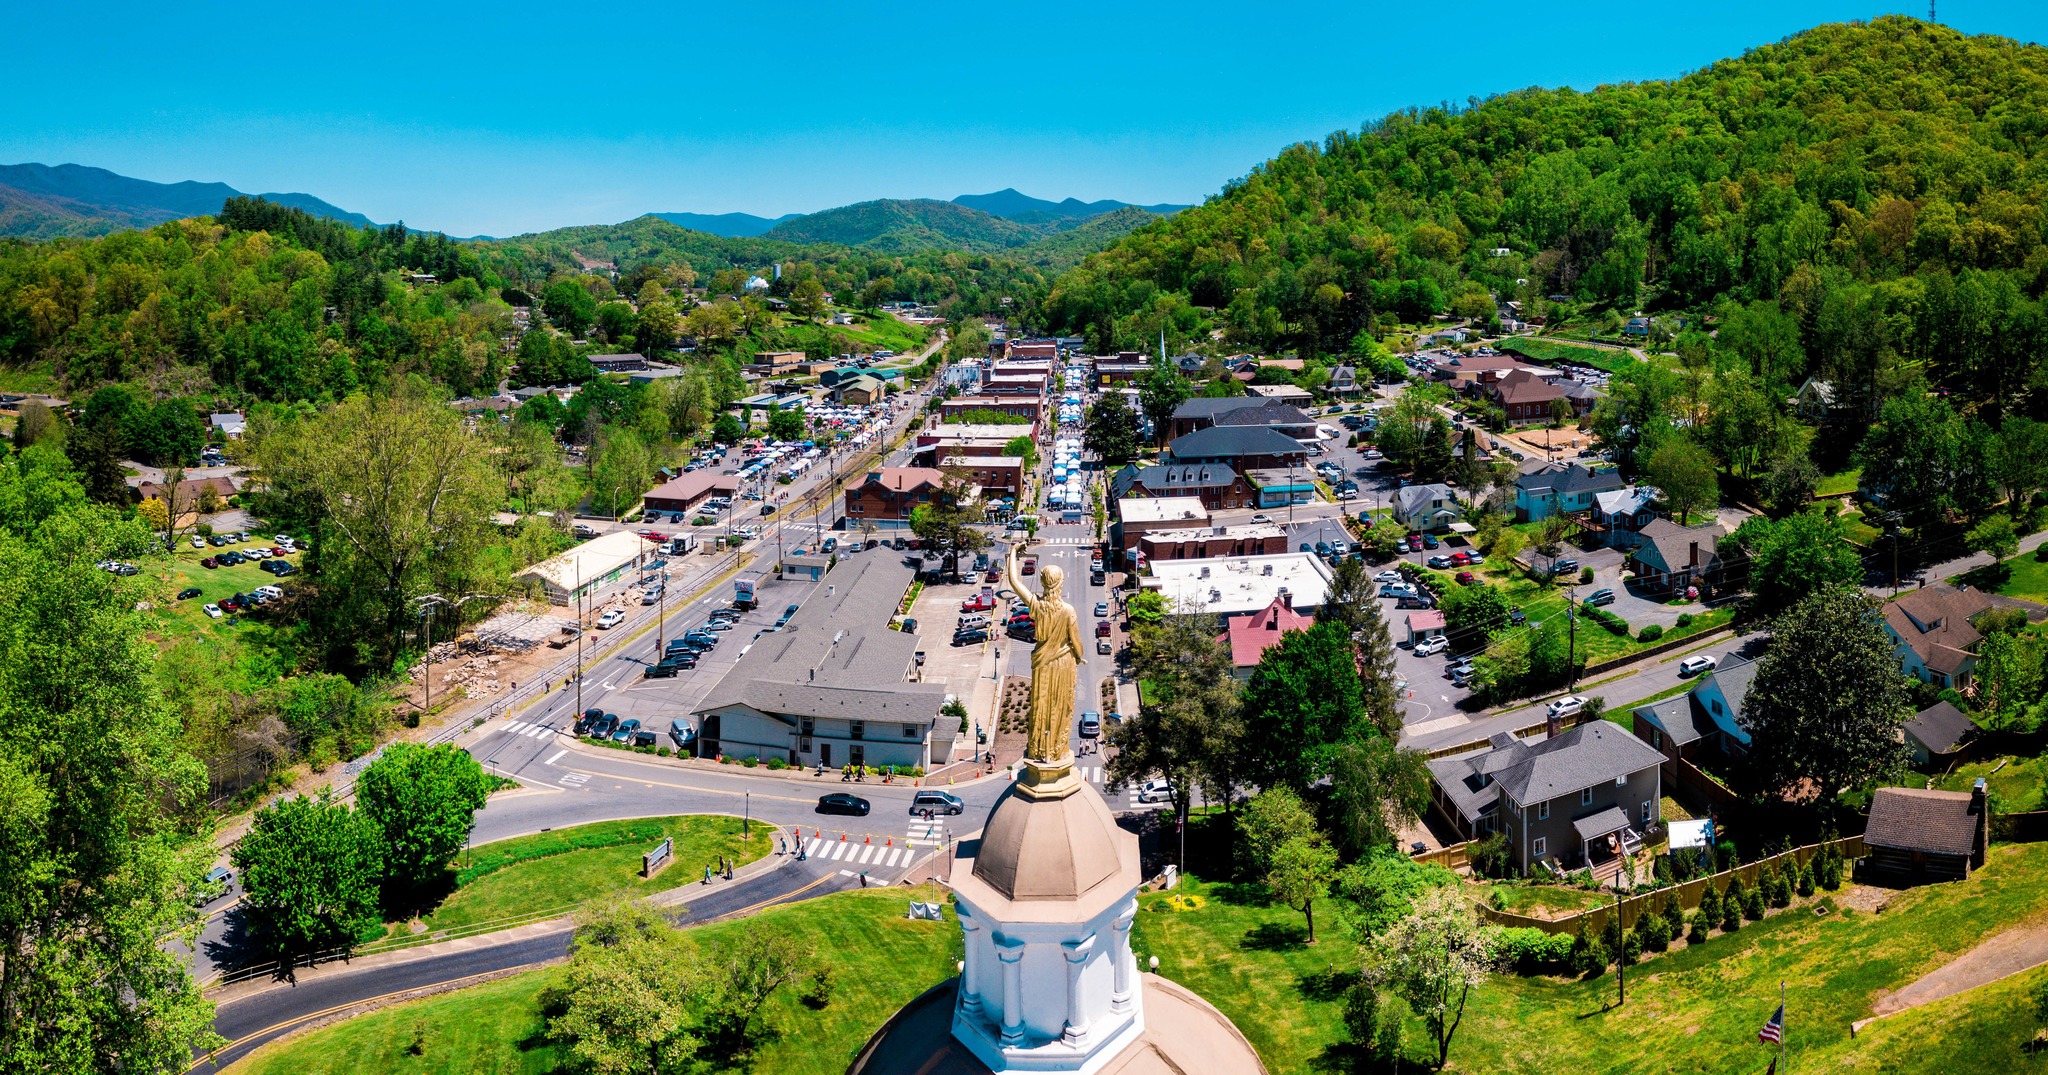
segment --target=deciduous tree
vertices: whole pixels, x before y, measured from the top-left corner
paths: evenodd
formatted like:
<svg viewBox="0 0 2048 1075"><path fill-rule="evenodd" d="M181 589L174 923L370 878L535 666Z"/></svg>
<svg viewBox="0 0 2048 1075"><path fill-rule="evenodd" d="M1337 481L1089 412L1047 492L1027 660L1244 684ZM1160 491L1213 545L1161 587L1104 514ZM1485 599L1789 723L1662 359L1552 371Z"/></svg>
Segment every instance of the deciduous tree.
<svg viewBox="0 0 2048 1075"><path fill-rule="evenodd" d="M1320 623L1305 631L1290 631L1266 651L1245 689L1245 723L1260 730L1244 744L1245 764L1252 783L1268 788L1285 785L1304 790L1327 773L1333 753L1340 745L1362 737L1374 726L1366 719L1363 691L1351 640L1336 623Z"/></svg>
<svg viewBox="0 0 2048 1075"><path fill-rule="evenodd" d="M1751 791L1763 797L1789 792L1804 798L1827 798L1895 770L1904 759L1899 731L1908 712L1908 692L1893 646L1881 627L1876 602L1859 591L1840 586L1810 595L1773 623L1773 645L1762 661L1738 719L1751 736L1746 768Z"/></svg>
<svg viewBox="0 0 2048 1075"><path fill-rule="evenodd" d="M446 865L467 843L476 812L482 808L494 782L471 754L449 743L431 747L413 743L391 744L356 780L357 805L379 829L387 905L398 912L418 910L420 898L435 896L435 884Z"/></svg>
<svg viewBox="0 0 2048 1075"><path fill-rule="evenodd" d="M243 905L260 944L287 966L292 958L339 949L347 950L375 935L381 923L378 894L381 875L380 833L374 821L324 792L318 798L298 795L258 810L251 827L234 849L233 859L245 890Z"/></svg>
<svg viewBox="0 0 2048 1075"><path fill-rule="evenodd" d="M1707 450L1684 435L1674 435L1664 440L1651 455L1646 468L1648 480L1661 492L1682 526L1690 523L1690 513L1698 507L1715 505L1720 495L1713 458Z"/></svg>
<svg viewBox="0 0 2048 1075"><path fill-rule="evenodd" d="M1437 1067L1443 1067L1472 990L1485 985L1497 967L1489 933L1478 920L1472 907L1454 885L1431 889L1416 900L1412 910L1367 947L1367 979L1403 996L1427 1028L1439 1049Z"/></svg>

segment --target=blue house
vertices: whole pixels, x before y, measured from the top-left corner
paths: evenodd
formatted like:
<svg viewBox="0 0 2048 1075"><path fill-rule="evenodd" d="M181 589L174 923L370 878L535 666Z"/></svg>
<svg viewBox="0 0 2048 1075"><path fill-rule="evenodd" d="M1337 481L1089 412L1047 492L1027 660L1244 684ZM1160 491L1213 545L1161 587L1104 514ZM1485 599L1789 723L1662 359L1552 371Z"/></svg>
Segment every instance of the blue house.
<svg viewBox="0 0 2048 1075"><path fill-rule="evenodd" d="M1625 484L1616 470L1605 468L1595 470L1575 462L1571 463L1550 463L1516 478L1516 517L1518 522L1540 521L1552 514L1576 514L1593 510L1599 494L1623 488Z"/></svg>
<svg viewBox="0 0 2048 1075"><path fill-rule="evenodd" d="M1665 769L1676 780L1678 759L1695 762L1700 752L1710 749L1722 755L1739 756L1748 751L1751 739L1740 721L1746 697L1759 667L1758 662L1730 654L1723 657L1719 667L1704 674L1688 694L1634 709L1634 733L1666 756Z"/></svg>

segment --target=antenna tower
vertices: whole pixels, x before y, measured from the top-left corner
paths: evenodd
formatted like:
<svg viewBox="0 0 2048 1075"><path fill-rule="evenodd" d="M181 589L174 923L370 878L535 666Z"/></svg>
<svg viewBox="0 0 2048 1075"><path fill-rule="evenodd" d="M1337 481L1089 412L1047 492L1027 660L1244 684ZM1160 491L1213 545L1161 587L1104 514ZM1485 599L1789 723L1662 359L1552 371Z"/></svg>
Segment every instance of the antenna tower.
<svg viewBox="0 0 2048 1075"><path fill-rule="evenodd" d="M1929 15L1929 23L1938 23L1936 12L1936 0L1930 0Z"/></svg>

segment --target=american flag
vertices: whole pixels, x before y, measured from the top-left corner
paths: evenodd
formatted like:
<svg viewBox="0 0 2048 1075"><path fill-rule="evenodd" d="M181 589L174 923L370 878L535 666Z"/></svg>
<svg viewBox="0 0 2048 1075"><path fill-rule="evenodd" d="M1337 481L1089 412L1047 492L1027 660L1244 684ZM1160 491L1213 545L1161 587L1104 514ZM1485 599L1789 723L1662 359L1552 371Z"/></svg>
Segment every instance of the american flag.
<svg viewBox="0 0 2048 1075"><path fill-rule="evenodd" d="M1764 1024L1758 1035L1760 1042L1775 1043L1782 1043L1785 1013L1784 1007L1781 1003L1770 1019Z"/></svg>

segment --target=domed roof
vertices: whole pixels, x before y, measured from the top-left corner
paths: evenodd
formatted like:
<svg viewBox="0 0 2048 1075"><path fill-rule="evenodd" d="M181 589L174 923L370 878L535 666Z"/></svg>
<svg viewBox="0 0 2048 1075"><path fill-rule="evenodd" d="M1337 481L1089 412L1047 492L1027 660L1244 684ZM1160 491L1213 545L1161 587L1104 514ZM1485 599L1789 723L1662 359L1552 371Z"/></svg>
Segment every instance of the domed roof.
<svg viewBox="0 0 2048 1075"><path fill-rule="evenodd" d="M1075 901L1119 874L1124 865L1126 842L1135 848L1136 837L1120 829L1100 794L1089 788L1059 798L1043 799L1020 794L1014 784L994 806L973 858L972 876L1010 901Z"/></svg>

